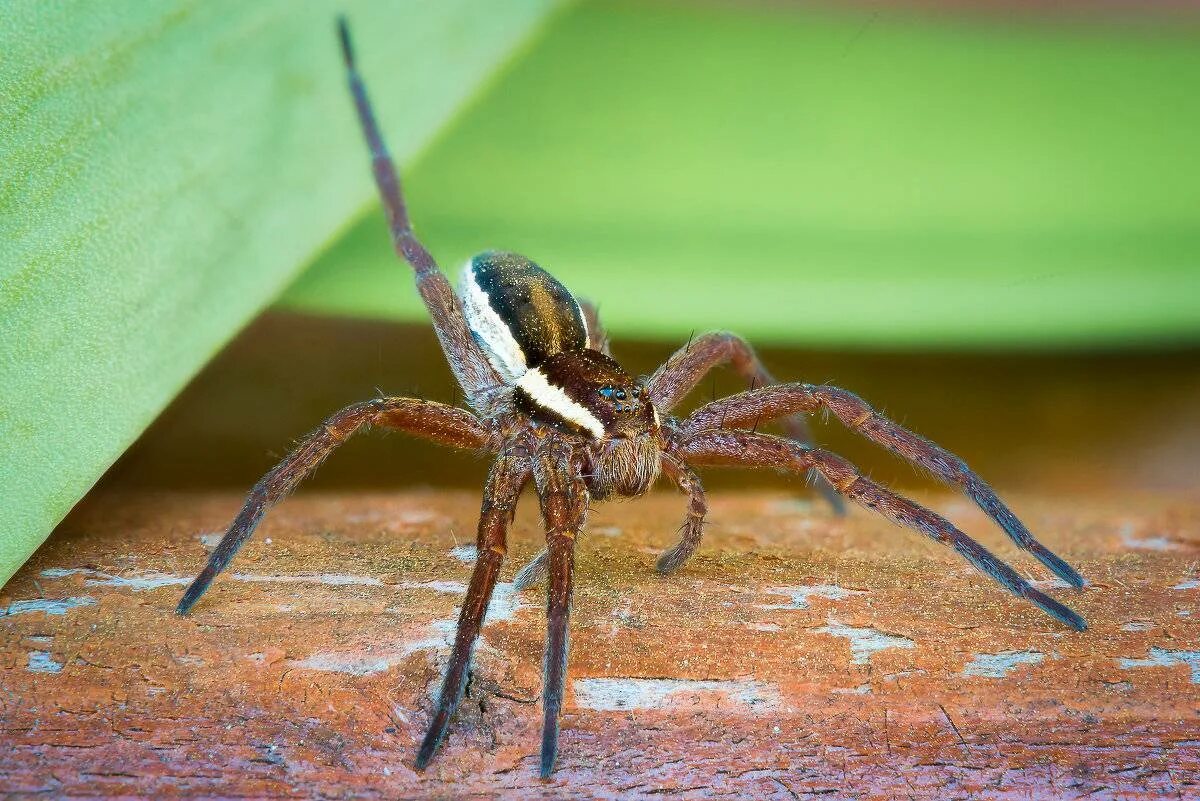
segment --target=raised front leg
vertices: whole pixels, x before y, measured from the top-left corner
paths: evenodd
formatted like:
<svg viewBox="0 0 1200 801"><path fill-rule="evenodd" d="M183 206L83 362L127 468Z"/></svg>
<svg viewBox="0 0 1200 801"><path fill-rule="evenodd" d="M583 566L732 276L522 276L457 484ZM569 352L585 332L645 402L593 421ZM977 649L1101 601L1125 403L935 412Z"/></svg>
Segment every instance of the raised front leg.
<svg viewBox="0 0 1200 801"><path fill-rule="evenodd" d="M332 416L296 446L291 453L261 479L250 492L242 508L210 557L209 562L185 592L177 608L178 614L186 614L249 538L268 509L283 499L333 451L364 426L378 426L407 433L453 447L477 450L491 447L491 433L468 411L437 403L407 398L381 398L348 406Z"/></svg>
<svg viewBox="0 0 1200 801"><path fill-rule="evenodd" d="M551 441L545 445L535 458L534 475L546 530L549 583L547 606L547 635L544 668L543 703L544 718L540 765L541 778L548 778L553 770L556 758L562 704L566 678L569 649L569 618L573 587L574 550L575 540L585 521L588 497L580 466L575 462L571 448L561 441Z"/></svg>
<svg viewBox="0 0 1200 801"><path fill-rule="evenodd" d="M523 449L513 448L502 453L492 467L485 488L477 538L477 559L460 615L451 656L435 712L416 759L416 768L423 769L437 751L464 691L467 679L474 645L478 638L506 551L506 537L520 492L529 479L531 468L528 456Z"/></svg>
<svg viewBox="0 0 1200 801"><path fill-rule="evenodd" d="M493 390L501 385L501 380L472 337L453 289L429 252L416 237L412 229L397 172L385 145L363 82L357 70L346 19L339 19L339 31L350 90L354 99L364 136L371 151L374 178L386 212L395 249L414 269L417 288L428 310L433 325L447 360L470 405L479 412L489 405Z"/></svg>
<svg viewBox="0 0 1200 801"><path fill-rule="evenodd" d="M781 384L755 390L715 401L697 410L683 425L684 438L708 429L744 427L754 421L828 409L849 429L872 441L882 445L945 482L958 486L1001 527L1014 543L1034 556L1057 576L1078 589L1087 583L1071 566L1040 543L986 483L957 456L880 414L855 394L830 385Z"/></svg>
<svg viewBox="0 0 1200 801"><path fill-rule="evenodd" d="M692 464L779 468L800 472L816 468L845 496L863 507L876 512L896 523L919 531L939 543L953 549L974 566L1016 596L1027 599L1048 615L1079 632L1087 628L1085 621L1077 614L1032 586L1009 566L937 514L884 488L861 475L851 463L830 452L804 446L782 438L742 431L712 429L696 433L678 445L678 456Z"/></svg>
<svg viewBox="0 0 1200 801"><path fill-rule="evenodd" d="M716 367L728 362L752 388L772 385L777 383L771 373L764 367L751 346L743 338L728 332L713 332L698 337L674 353L647 382L646 390L659 412L668 412L696 387L706 374ZM779 422L789 438L806 445L813 443L805 418L799 414L791 414ZM844 514L845 506L841 498L818 473L808 476L836 514Z"/></svg>

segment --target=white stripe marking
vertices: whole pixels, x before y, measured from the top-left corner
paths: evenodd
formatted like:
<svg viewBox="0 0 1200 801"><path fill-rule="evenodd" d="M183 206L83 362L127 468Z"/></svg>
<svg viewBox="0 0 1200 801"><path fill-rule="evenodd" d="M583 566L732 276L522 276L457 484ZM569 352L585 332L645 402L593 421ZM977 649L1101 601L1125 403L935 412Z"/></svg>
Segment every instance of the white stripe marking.
<svg viewBox="0 0 1200 801"><path fill-rule="evenodd" d="M462 272L459 293L463 303L463 309L469 328L484 344L485 354L491 363L511 386L526 372L527 366L525 354L509 328L491 305L489 297L476 281L472 262L468 261Z"/></svg>
<svg viewBox="0 0 1200 801"><path fill-rule="evenodd" d="M568 422L572 423L586 430L596 439L603 438L605 431L603 424L591 412L571 398L560 388L550 383L538 367L528 371L518 379L517 386L526 392L536 405Z"/></svg>
<svg viewBox="0 0 1200 801"><path fill-rule="evenodd" d="M581 303L571 295L571 297L575 304L578 317L582 325L584 337L584 347L587 348L591 347L590 334L588 323L587 316L584 312Z"/></svg>

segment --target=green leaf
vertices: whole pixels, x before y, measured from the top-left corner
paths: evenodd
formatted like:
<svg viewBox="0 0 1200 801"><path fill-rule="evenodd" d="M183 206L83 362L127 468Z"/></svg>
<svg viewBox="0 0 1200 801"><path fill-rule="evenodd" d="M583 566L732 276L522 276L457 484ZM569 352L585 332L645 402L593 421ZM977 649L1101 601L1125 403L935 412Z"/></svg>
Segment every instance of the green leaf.
<svg viewBox="0 0 1200 801"><path fill-rule="evenodd" d="M691 329L732 328L761 341L882 347L1115 346L1200 339L1200 102L1200 30L1194 22L1151 16L1107 22L984 15L940 16L897 11L820 11L793 5L597 3L578 6L556 19L538 45L464 116L409 175L411 208L420 234L449 269L480 249L499 248L524 251L578 292L597 301L614 336L686 338ZM355 227L284 295L284 306L321 312L418 319L425 315L387 247L382 221L368 218Z"/></svg>
<svg viewBox="0 0 1200 801"><path fill-rule="evenodd" d="M551 0L448 0L394 3L184 0L117 4L22 0L7 3L0 18L0 585L201 365L373 200L369 163L345 88L334 32L335 13L348 12L392 149L408 160L529 32L552 4Z"/></svg>

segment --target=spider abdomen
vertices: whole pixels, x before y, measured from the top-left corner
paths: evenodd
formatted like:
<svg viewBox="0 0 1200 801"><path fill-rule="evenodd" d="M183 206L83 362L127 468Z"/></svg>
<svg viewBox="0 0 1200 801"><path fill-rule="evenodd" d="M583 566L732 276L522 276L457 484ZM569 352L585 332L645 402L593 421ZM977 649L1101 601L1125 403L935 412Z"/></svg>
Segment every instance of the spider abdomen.
<svg viewBox="0 0 1200 801"><path fill-rule="evenodd" d="M588 336L586 322L579 304L563 285L542 268L523 256L506 252L486 252L472 258L464 268L459 289L468 326L490 362L508 384L513 385L530 369L538 366L556 354L586 348Z"/></svg>

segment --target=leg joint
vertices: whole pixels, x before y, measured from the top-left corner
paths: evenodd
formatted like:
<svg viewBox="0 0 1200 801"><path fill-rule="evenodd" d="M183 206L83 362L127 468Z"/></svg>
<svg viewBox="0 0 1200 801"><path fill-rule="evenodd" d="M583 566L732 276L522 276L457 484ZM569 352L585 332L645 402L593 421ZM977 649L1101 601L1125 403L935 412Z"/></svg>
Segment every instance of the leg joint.
<svg viewBox="0 0 1200 801"><path fill-rule="evenodd" d="M835 483L835 485L839 492L843 494L848 494L855 484L860 480L861 476L856 474L842 478Z"/></svg>

